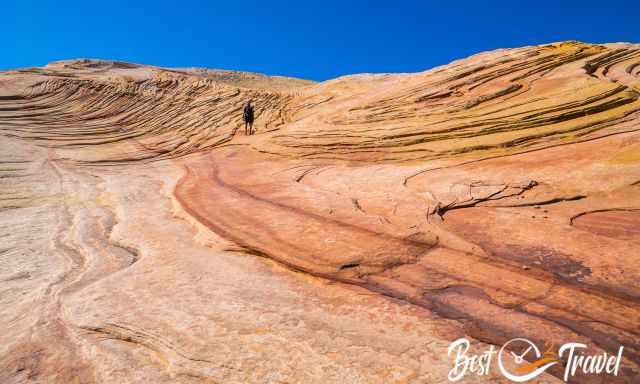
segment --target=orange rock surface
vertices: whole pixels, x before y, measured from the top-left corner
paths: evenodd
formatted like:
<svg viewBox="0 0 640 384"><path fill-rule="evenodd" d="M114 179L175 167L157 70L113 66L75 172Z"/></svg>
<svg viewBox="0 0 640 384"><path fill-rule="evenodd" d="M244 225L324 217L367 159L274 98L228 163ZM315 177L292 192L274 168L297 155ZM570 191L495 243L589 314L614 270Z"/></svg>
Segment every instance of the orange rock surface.
<svg viewBox="0 0 640 384"><path fill-rule="evenodd" d="M0 72L0 325L0 382L257 382L445 383L452 364L446 348L458 337L469 337L479 350L522 336L542 345L584 342L592 353L615 353L625 345L619 376L577 375L575 383L635 383L640 375L640 45L562 43L487 52L418 74L352 75L320 83L229 71L163 68L94 60L56 62L42 68ZM250 98L256 109L256 134L244 137L241 109ZM467 376L463 382L507 382L496 369L487 376ZM564 370L557 365L536 382L559 382Z"/></svg>

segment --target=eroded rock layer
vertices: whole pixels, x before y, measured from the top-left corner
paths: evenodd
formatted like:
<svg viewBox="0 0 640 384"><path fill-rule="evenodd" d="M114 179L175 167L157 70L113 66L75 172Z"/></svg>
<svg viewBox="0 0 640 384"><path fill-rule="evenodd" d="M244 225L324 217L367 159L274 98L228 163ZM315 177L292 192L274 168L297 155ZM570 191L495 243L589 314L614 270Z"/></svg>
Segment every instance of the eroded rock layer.
<svg viewBox="0 0 640 384"><path fill-rule="evenodd" d="M72 61L0 74L0 130L3 153L0 166L2 324L10 331L2 336L2 382L79 380L92 383L116 375L124 382L272 382L277 380L311 382L446 382L450 363L445 354L448 343L462 335L497 345L519 336L542 345L584 342L592 353L614 353L624 344L624 358L619 376L579 375L572 380L582 383L630 383L640 380L640 99L640 46L628 44L594 45L566 42L483 53L423 73L349 76L317 84L298 80L226 71L174 70L114 62ZM246 137L240 111L249 98L257 111L255 135ZM468 382L501 380L498 373L468 378ZM561 378L564 370L559 365L549 372Z"/></svg>

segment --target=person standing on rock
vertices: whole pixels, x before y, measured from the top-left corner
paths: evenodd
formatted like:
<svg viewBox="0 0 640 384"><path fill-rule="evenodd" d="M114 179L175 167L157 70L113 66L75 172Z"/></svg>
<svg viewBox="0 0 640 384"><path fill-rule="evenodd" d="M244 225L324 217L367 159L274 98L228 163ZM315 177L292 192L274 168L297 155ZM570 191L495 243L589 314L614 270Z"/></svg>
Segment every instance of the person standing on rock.
<svg viewBox="0 0 640 384"><path fill-rule="evenodd" d="M254 118L254 110L252 104L251 106L251 101L248 101L244 108L243 113L243 117L245 124L245 135L250 135L252 134L252 130Z"/></svg>

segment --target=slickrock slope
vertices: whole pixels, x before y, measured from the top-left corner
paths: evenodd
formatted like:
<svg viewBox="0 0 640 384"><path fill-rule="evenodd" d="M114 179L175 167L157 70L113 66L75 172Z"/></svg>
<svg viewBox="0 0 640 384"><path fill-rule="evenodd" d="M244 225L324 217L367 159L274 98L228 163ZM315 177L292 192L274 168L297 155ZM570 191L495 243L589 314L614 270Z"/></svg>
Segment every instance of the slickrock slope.
<svg viewBox="0 0 640 384"><path fill-rule="evenodd" d="M172 69L94 60L64 61L43 67L0 73L0 308L0 382L284 382L445 383L453 361L446 355L449 343L459 337L473 338L477 351L523 336L541 345L583 341L592 353L615 353L624 344L624 360L618 376L577 375L575 383L636 383L640 376L640 46L629 44L594 45L565 42L483 53L422 73L348 76L321 83L227 71ZM256 135L244 137L240 109L251 98L257 111ZM507 382L495 368L488 376L468 375L463 382ZM536 382L557 382L564 370L558 366Z"/></svg>

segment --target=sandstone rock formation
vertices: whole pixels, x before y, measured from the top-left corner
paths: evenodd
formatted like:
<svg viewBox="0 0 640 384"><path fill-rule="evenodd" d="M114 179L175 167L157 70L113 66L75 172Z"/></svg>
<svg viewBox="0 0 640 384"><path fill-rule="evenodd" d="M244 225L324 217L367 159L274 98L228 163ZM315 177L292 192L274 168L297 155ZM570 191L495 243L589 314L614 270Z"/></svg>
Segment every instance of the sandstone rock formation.
<svg viewBox="0 0 640 384"><path fill-rule="evenodd" d="M446 348L456 337L470 337L478 349L522 336L542 345L584 341L591 353L615 353L624 344L624 358L619 376L578 375L574 383L635 383L640 376L640 46L629 44L595 45L565 42L483 53L422 73L348 76L321 83L228 71L162 68L97 60L60 61L47 66L0 73L0 325L0 382L186 382L318 382L427 383L446 382L452 363ZM247 137L242 134L241 107L250 98L255 105L257 134ZM487 376L469 376L462 382L507 382L496 369ZM563 371L558 365L537 382L557 382Z"/></svg>

